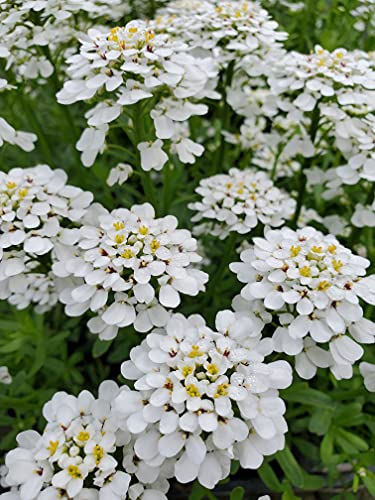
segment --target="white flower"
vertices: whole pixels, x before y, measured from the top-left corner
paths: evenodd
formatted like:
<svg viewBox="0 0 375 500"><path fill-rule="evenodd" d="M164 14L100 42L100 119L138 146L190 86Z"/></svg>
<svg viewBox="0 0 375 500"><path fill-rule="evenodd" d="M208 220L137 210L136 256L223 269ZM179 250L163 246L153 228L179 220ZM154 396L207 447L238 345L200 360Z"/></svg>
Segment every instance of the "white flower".
<svg viewBox="0 0 375 500"><path fill-rule="evenodd" d="M0 383L7 385L8 385L12 383L12 378L10 374L7 366L0 366Z"/></svg>
<svg viewBox="0 0 375 500"><path fill-rule="evenodd" d="M163 143L159 138L154 142L147 143L145 142L139 143L137 147L140 152L141 160L141 166L143 170L148 171L153 169L158 171L162 169L164 165L168 160L168 155L162 150Z"/></svg>
<svg viewBox="0 0 375 500"><path fill-rule="evenodd" d="M67 178L65 171L51 169L44 164L31 168L15 168L6 173L0 173L0 276L1 288L0 297L22 309L33 303L39 312L43 312L51 308L57 301L57 289L59 284L51 270L51 260L55 261L57 252L66 255L66 241L73 242L79 236L75 227L87 214L93 198L92 194L66 184Z"/></svg>
<svg viewBox="0 0 375 500"><path fill-rule="evenodd" d="M184 317L180 314L174 314L163 329L157 329L150 333L142 343L130 352L130 361L123 362L122 373L126 379L135 380L135 391L124 391L115 399L115 408L126 420L126 426L134 433L139 435L135 442L134 449L137 456L151 467L173 459L174 473L178 481L185 483L197 478L205 487L212 488L229 474L231 459L239 459L244 468L259 468L264 456L283 448L286 424L282 416L286 407L279 397L276 389L287 387L291 382L291 369L285 361L263 364L263 347L260 334L263 324L253 313L222 311L216 316L216 331L209 330L201 316Z"/></svg>
<svg viewBox="0 0 375 500"><path fill-rule="evenodd" d="M77 149L82 152L82 161L85 166L92 166L98 153L102 153L105 148L106 137L109 132L109 124L117 119L122 113L123 107L154 98L153 109L149 110L151 117L155 120L156 138L150 138L149 146L145 141L145 137L137 137L138 148L141 152L141 160L142 168L147 171L153 169L160 170L167 159L167 155L162 149L163 143L159 140L172 137L159 132L168 125L173 136L174 123L186 121L192 116L207 113L208 107L193 102L211 94L209 81L216 78L217 73L212 60L198 58L186 53L187 45L167 34L156 33L150 24L140 20L132 20L123 27L116 27L105 33L101 30L92 28L81 40L80 52L68 58L70 80L66 81L63 88L57 95L58 101L62 104L68 105L78 101L93 100L104 88L107 94L105 101L101 100L85 114L89 128L85 130L77 144ZM180 110L190 110L183 116L177 114ZM134 118L128 122L129 128L134 128ZM143 116L136 116L137 120L143 120Z"/></svg>
<svg viewBox="0 0 375 500"><path fill-rule="evenodd" d="M89 309L98 315L89 321L88 325L91 331L108 340L115 337L119 328L132 324L141 331L146 331L153 326L163 326L170 315L163 308L176 308L180 302L180 294L195 296L203 290L208 277L205 272L192 268L191 264L198 263L202 258L196 253L197 243L188 230L177 229L177 219L171 215L156 220L153 208L149 203L133 206L131 210L119 209L100 215L95 225L82 225L79 238L72 242L72 256L67 256L63 254L61 260L53 265L53 270L56 276L77 278L72 286L66 286L60 295L60 300L66 305L65 312L71 316L79 316Z"/></svg>
<svg viewBox="0 0 375 500"><path fill-rule="evenodd" d="M107 179L107 184L112 187L114 185L118 183L120 185L127 181L128 178L132 175L133 171L133 169L129 164L119 163L116 167L112 168L109 175Z"/></svg>
<svg viewBox="0 0 375 500"><path fill-rule="evenodd" d="M134 442L113 405L113 400L123 392L132 392L126 387L120 388L112 381L104 381L99 388L99 396L96 400L93 395L87 391L82 391L77 397L61 392L55 394L52 399L44 406L43 414L48 423L41 435L32 430L20 433L17 437L18 447L7 454L6 465L5 486L12 488L12 493L20 500L54 500L58 498L84 500L99 500L137 498L148 499L159 498L165 500L163 492L167 492L169 486L160 468L156 468L152 481L141 481L138 474L132 488L142 489L135 498L129 488L134 472L130 464L124 463L124 470L117 462L113 455L119 447ZM156 492L154 497L145 492ZM0 497L7 499L10 494L6 494Z"/></svg>
<svg viewBox="0 0 375 500"><path fill-rule="evenodd" d="M272 182L265 173L249 169L241 171L233 167L228 174L219 174L201 181L196 191L202 197L202 201L190 204L189 208L198 212L192 219L194 222L203 220L204 224L198 227L197 231L216 235L223 239L231 232L237 232L241 234L248 233L260 223L278 227L293 214L295 206L294 200L274 186Z"/></svg>
<svg viewBox="0 0 375 500"><path fill-rule="evenodd" d="M361 362L359 366L360 372L364 379L364 384L366 388L369 392L375 392L375 365L370 363L365 362Z"/></svg>
<svg viewBox="0 0 375 500"><path fill-rule="evenodd" d="M275 346L277 351L296 356L296 368L301 377L308 378L314 376L317 367L329 367L338 379L351 377L353 363L363 355L363 349L358 343L375 343L375 324L363 318L363 310L359 303L359 298L373 305L375 298L375 281L373 276L365 277L368 260L352 254L350 250L341 245L332 235L324 235L312 227L308 227L295 231L285 227L280 230L270 230L265 233L265 238L254 238L254 246L241 253L241 262L230 264L231 270L236 273L239 281L246 283L240 294L249 303L259 299L281 325L274 333ZM317 347L316 344L324 344L329 347L329 353Z"/></svg>

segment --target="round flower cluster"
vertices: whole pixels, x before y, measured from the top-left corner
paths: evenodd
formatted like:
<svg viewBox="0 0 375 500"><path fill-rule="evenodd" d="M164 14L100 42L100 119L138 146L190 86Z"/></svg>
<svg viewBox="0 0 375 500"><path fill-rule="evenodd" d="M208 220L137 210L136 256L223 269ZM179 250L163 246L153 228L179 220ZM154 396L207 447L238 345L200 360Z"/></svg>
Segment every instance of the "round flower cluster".
<svg viewBox="0 0 375 500"><path fill-rule="evenodd" d="M71 257L64 256L52 266L54 273L62 278L71 277L78 278L78 282L72 286L64 288L59 300L66 304L65 312L70 316L79 316L89 309L98 315L87 323L92 333L99 333L100 338L107 340L116 337L118 328L133 324L137 331L147 331L153 326L163 326L168 318L168 314L164 308L176 308L180 303L180 293L194 296L205 289L204 285L208 279L208 275L200 270L192 268L191 265L200 261L201 257L196 253L197 243L188 230L177 229L177 218L170 216L156 219L153 207L146 203L142 205L135 205L130 209L117 209L98 217L98 225L83 225L79 231L80 236L73 244Z"/></svg>
<svg viewBox="0 0 375 500"><path fill-rule="evenodd" d="M104 17L114 19L118 19L129 11L127 3L120 0L87 0L80 2L73 0L3 0L0 4L0 58L6 58L6 69L12 68L19 79L49 78L54 70L54 64L52 60L55 56L59 58L67 53L66 47L74 43L77 35L82 29L86 29L87 17L92 21Z"/></svg>
<svg viewBox="0 0 375 500"><path fill-rule="evenodd" d="M119 420L113 410L113 399L123 391L128 392L127 386L120 390L114 381L104 381L99 388L99 396L96 400L89 391L82 391L77 398L64 392L57 392L50 401L45 404L43 414L47 424L42 434L32 430L21 432L17 437L18 447L7 454L5 462L6 466L5 485L12 488L12 492L0 495L5 500L11 495L20 500L52 500L56 499L101 500L123 500L127 499L166 500L165 495L152 484L140 484L137 479L132 481L132 474L122 469L114 455L118 447L128 443L131 438L129 432L119 427Z"/></svg>
<svg viewBox="0 0 375 500"><path fill-rule="evenodd" d="M256 3L248 1L218 1L212 2L204 0L200 1L178 0L167 5L153 23L155 31L171 33L175 38L184 40L192 50L202 50L213 56L222 69L231 61L244 58L248 63L249 72L254 75L267 73L267 68L263 61L263 56L272 50L279 50L279 42L286 39L286 33L277 31L278 24L270 18L267 12Z"/></svg>
<svg viewBox="0 0 375 500"><path fill-rule="evenodd" d="M157 329L150 333L142 343L130 352L130 361L123 362L122 373L126 379L135 380L135 391L123 391L114 402L115 409L126 418L126 424L131 432L138 435L134 447L139 457L151 465L161 463L165 460L173 460L173 474L179 482L186 483L197 478L202 485L211 489L221 480L229 475L231 459L239 460L243 468L257 469L261 464L265 455L270 455L284 447L284 433L288 430L283 416L285 409L284 402L279 398L277 389L288 387L291 382L291 368L285 361L278 361L268 364L263 363L264 355L272 351L272 340L262 339L260 333L264 323L251 313L235 313L229 310L219 312L216 318L216 331L209 330L201 316L196 315L186 318L180 314L173 315L164 329Z"/></svg>
<svg viewBox="0 0 375 500"><path fill-rule="evenodd" d="M90 109L86 115L89 127L83 133L77 144L78 150L82 151L82 161L85 166L92 166L98 153L104 150L106 137L110 124L121 115L123 107L154 97L158 97L151 115L154 120L158 139L172 139L178 143L180 139L178 125L194 115L206 114L208 108L204 105L194 104L190 99L204 97L209 94L209 89L205 90L208 80L216 76L212 61L207 59L197 59L186 53L186 45L182 42L171 41L169 35L157 34L143 21L134 20L122 27L116 27L105 33L97 29L90 29L87 36L82 40L80 52L68 58L70 80L65 83L63 88L57 95L59 102L67 105L79 101L88 101L100 92L105 92L106 98ZM167 158L155 165L141 159L142 167L146 170L163 166ZM141 151L149 143L141 141L147 138L135 136L134 140Z"/></svg>
<svg viewBox="0 0 375 500"><path fill-rule="evenodd" d="M327 106L321 106L323 113L328 117L340 113L340 107L351 106L350 109L373 110L372 91L375 87L375 73L372 68L372 64L368 57L363 52L350 52L340 48L330 52L317 45L313 54L306 55L294 52L286 53L269 78L271 89L277 95L287 92L298 91L298 96L293 102L297 109L304 111L312 111L319 100L322 104L328 102ZM333 102L329 106L329 101Z"/></svg>
<svg viewBox="0 0 375 500"><path fill-rule="evenodd" d="M266 173L250 169L240 170L233 168L226 174L219 174L202 180L196 191L202 197L202 201L191 203L189 208L198 212L191 220L195 222L204 220L203 224L196 229L200 232L209 233L224 239L231 232L237 232L241 234L248 233L260 223L276 227L282 225L284 221L292 216L295 208L295 201L285 193L276 188Z"/></svg>
<svg viewBox="0 0 375 500"><path fill-rule="evenodd" d="M247 301L261 300L266 308L279 320L279 325L274 335L275 347L277 351L296 356L296 369L300 376L307 379L313 377L318 367L329 367L336 378L350 378L352 374L352 366L363 354L363 349L358 343L375 343L375 324L363 317L363 312L359 299L375 305L375 276L365 277L369 261L362 257L354 255L331 235L324 235L313 228L309 227L295 231L285 227L280 230L268 230L263 238L253 238L254 246L241 252L241 263L231 263L230 269L237 274L237 278L246 285L241 292L241 296ZM316 345L328 343L329 352Z"/></svg>
<svg viewBox="0 0 375 500"><path fill-rule="evenodd" d="M64 247L64 242L74 240L78 232L73 226L86 215L93 198L92 194L66 184L67 176L63 170L51 170L47 165L40 165L35 167L23 169L15 168L6 173L0 171L0 268L1 298L6 299L22 308L32 303L39 304L42 310L54 305L56 299L53 288L53 278L50 273L52 260L56 257L56 251Z"/></svg>

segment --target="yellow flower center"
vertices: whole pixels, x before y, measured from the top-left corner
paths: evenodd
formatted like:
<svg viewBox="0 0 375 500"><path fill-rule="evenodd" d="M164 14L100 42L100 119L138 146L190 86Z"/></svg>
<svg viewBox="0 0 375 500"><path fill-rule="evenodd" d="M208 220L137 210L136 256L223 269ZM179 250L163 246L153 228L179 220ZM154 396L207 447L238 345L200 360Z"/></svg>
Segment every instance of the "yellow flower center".
<svg viewBox="0 0 375 500"><path fill-rule="evenodd" d="M200 351L200 349L198 345L193 345L191 350L189 354L188 355L189 358L195 358L203 355L204 353Z"/></svg>
<svg viewBox="0 0 375 500"><path fill-rule="evenodd" d="M123 253L122 252L121 257L126 258L124 259L129 259L134 257L135 255L133 251L129 249L125 249Z"/></svg>
<svg viewBox="0 0 375 500"><path fill-rule="evenodd" d="M311 250L315 253L320 253L322 252L322 248L321 246L317 246L313 245Z"/></svg>
<svg viewBox="0 0 375 500"><path fill-rule="evenodd" d="M14 182L9 181L9 182L6 183L7 190L8 189L10 190L15 188L17 184Z"/></svg>
<svg viewBox="0 0 375 500"><path fill-rule="evenodd" d="M306 277L311 277L311 270L308 266L304 266L298 270L301 276Z"/></svg>
<svg viewBox="0 0 375 500"><path fill-rule="evenodd" d="M113 227L114 227L116 231L118 231L125 228L124 223L120 221L116 221L115 223L114 221Z"/></svg>
<svg viewBox="0 0 375 500"><path fill-rule="evenodd" d="M326 291L331 285L328 281L324 280L323 280L318 284L317 289L317 290L322 291Z"/></svg>
<svg viewBox="0 0 375 500"><path fill-rule="evenodd" d="M200 393L198 388L197 386L193 384L188 384L190 385L187 385L185 389L186 389L187 394L191 397L200 397Z"/></svg>
<svg viewBox="0 0 375 500"><path fill-rule="evenodd" d="M233 184L229 182L225 184L226 188L228 189L232 188Z"/></svg>
<svg viewBox="0 0 375 500"><path fill-rule="evenodd" d="M96 465L100 465L99 464L101 460L104 456L105 452L103 448L100 445L96 445L94 448L93 453Z"/></svg>
<svg viewBox="0 0 375 500"><path fill-rule="evenodd" d="M50 456L53 456L55 453L58 447L59 443L58 441L49 441L49 446L47 448L50 454Z"/></svg>
<svg viewBox="0 0 375 500"><path fill-rule="evenodd" d="M182 373L184 377L186 377L191 374L192 374L194 369L193 368L192 366L184 366L182 369Z"/></svg>
<svg viewBox="0 0 375 500"><path fill-rule="evenodd" d="M291 246L290 249L290 253L291 257L297 257L301 250L301 247L299 246Z"/></svg>
<svg viewBox="0 0 375 500"><path fill-rule="evenodd" d="M228 394L228 392L229 384L226 383L218 385L216 392L214 396L216 398L223 396L227 396Z"/></svg>
<svg viewBox="0 0 375 500"><path fill-rule="evenodd" d="M160 246L161 245L159 241L155 239L154 238L151 242L150 247L152 252L154 253Z"/></svg>
<svg viewBox="0 0 375 500"><path fill-rule="evenodd" d="M28 193L28 189L26 188L22 189L19 189L18 192L19 197L22 199L26 197Z"/></svg>
<svg viewBox="0 0 375 500"><path fill-rule="evenodd" d="M120 28L118 27L116 27L112 29L111 28L110 33L107 38L110 41L114 41L112 42L118 43L119 39L117 34Z"/></svg>
<svg viewBox="0 0 375 500"><path fill-rule="evenodd" d="M332 244L333 245L329 245L328 248L328 252L333 253L331 254L335 254L337 248L336 245Z"/></svg>
<svg viewBox="0 0 375 500"><path fill-rule="evenodd" d="M115 239L116 244L118 244L118 245L124 242L125 238L126 237L122 234L116 234Z"/></svg>
<svg viewBox="0 0 375 500"><path fill-rule="evenodd" d="M82 479L82 474L78 466L73 465L69 465L67 469L68 474L73 478L76 479Z"/></svg>
<svg viewBox="0 0 375 500"><path fill-rule="evenodd" d="M138 32L138 28L136 27L130 27L129 30L130 33L134 34Z"/></svg>
<svg viewBox="0 0 375 500"><path fill-rule="evenodd" d="M207 371L212 375L217 375L219 371L218 366L216 364L212 363L207 366Z"/></svg>
<svg viewBox="0 0 375 500"><path fill-rule="evenodd" d="M342 261L340 260L336 260L335 258L332 262L332 265L336 272L339 272L343 266L344 265Z"/></svg>
<svg viewBox="0 0 375 500"><path fill-rule="evenodd" d="M138 230L140 234L144 236L148 234L149 230L146 226L142 225L143 226L140 226Z"/></svg>
<svg viewBox="0 0 375 500"><path fill-rule="evenodd" d="M89 432L85 431L81 431L76 437L77 440L83 442L88 441L90 437L90 436Z"/></svg>

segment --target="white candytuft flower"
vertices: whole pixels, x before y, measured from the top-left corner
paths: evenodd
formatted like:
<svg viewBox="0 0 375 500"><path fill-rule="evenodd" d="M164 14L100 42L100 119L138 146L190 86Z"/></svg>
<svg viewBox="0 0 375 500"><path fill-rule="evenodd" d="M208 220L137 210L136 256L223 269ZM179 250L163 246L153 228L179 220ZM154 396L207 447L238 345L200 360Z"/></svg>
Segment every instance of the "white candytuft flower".
<svg viewBox="0 0 375 500"><path fill-rule="evenodd" d="M354 255L331 235L324 235L312 227L308 227L295 231L285 227L280 230L268 230L263 238L253 238L254 246L241 253L241 262L231 264L230 269L237 274L237 278L246 285L240 293L244 300L251 302L261 300L268 311L272 312L279 325L274 335L275 347L277 351L296 356L296 369L301 377L308 379L315 375L317 367L329 367L337 379L350 378L352 374L352 366L363 354L363 350L359 343L375 343L375 324L363 317L363 312L359 299L371 304L375 304L375 276L364 277L370 261L362 257ZM321 348L317 344L328 344L328 352Z"/></svg>
<svg viewBox="0 0 375 500"><path fill-rule="evenodd" d="M147 203L141 205L135 205L130 209L117 209L99 216L97 225L83 225L79 231L79 237L73 244L71 257L63 255L61 260L52 267L57 276L78 278L78 284L64 289L60 297L61 301L66 304L65 312L70 316L79 316L89 309L97 314L88 324L91 331L104 339L110 339L115 337L119 328L134 324L136 331L147 331L153 326L163 326L169 317L165 308L172 309L180 305L180 293L194 296L205 289L204 285L208 278L207 274L190 266L201 261L201 256L196 253L197 243L188 230L177 229L177 218L170 216L156 219L153 207Z"/></svg>
<svg viewBox="0 0 375 500"><path fill-rule="evenodd" d="M12 488L11 493L5 493L0 498L6 500L12 493L21 500L51 500L56 498L86 500L122 500L138 498L145 500L152 498L166 500L165 494L157 490L158 486L155 479L150 483L147 479L141 484L131 471L127 473L127 464L120 465L114 455L118 448L130 442L131 437L128 431L119 425L121 421L113 408L113 399L123 392L129 392L127 387L119 388L115 382L105 381L99 386L99 396L96 400L91 393L85 390L76 397L60 391L44 406L43 415L48 422L42 434L32 430L21 432L17 437L18 447L6 455L6 472L4 485ZM135 498L130 492L136 488L141 491ZM156 492L155 498L148 496L147 491Z"/></svg>
<svg viewBox="0 0 375 500"><path fill-rule="evenodd" d="M86 0L82 1L70 0L2 0L0 4L0 23L1 27L0 58L6 58L6 70L12 69L18 80L39 78L39 82L49 78L54 71L54 66L56 59L71 53L71 47L77 43L77 37L82 30L86 30L88 25L103 18L117 20L129 11L129 4L120 0Z"/></svg>
<svg viewBox="0 0 375 500"><path fill-rule="evenodd" d="M131 432L139 435L134 444L135 451L150 467L171 459L174 465L172 474L179 482L186 483L197 478L202 485L211 489L221 480L229 475L231 459L239 460L242 467L256 469L261 465L264 455L269 455L284 447L284 435L288 428L283 417L285 405L278 395L278 389L287 387L291 382L291 368L285 361L263 364L264 355L272 351L272 341L268 339L261 340L260 333L264 323L253 314L241 312L235 313L229 310L218 312L216 319L216 331L209 330L201 316L196 315L186 318L180 314L173 315L164 329L155 329L142 343L130 352L130 361L123 362L122 373L126 379L135 380L135 391L124 391L115 399L114 408L126 418L126 425Z"/></svg>
<svg viewBox="0 0 375 500"><path fill-rule="evenodd" d="M230 232L236 232L242 234L248 233L259 224L266 224L273 227L278 227L287 219L291 217L295 209L295 202L291 197L274 186L267 174L251 169L239 170L233 167L228 174L219 174L202 180L196 191L203 199L188 206L197 213L191 220L197 222L203 221L203 224L196 228L197 232L216 235L223 239L227 237Z"/></svg>
<svg viewBox="0 0 375 500"><path fill-rule="evenodd" d="M12 383L12 378L10 374L7 366L0 366L0 383L6 385L8 385Z"/></svg>
<svg viewBox="0 0 375 500"><path fill-rule="evenodd" d="M91 166L94 162L97 154L105 149L105 138L108 132L108 125L120 116L124 107L153 98L152 107L149 111L156 127L156 136L147 138L152 143L156 138L157 147L147 147L146 137L137 137L134 131L130 130L134 140L141 152L142 167L146 170L162 168L167 158L166 153L160 149L163 145L162 139L171 139L178 131L179 123L188 120L191 116L205 114L208 109L206 105L194 104L194 99L205 97L210 90L205 88L209 79L217 77L212 60L206 59L198 59L186 53L186 45L180 41L174 41L166 34L156 34L146 22L134 19L123 27L116 27L105 33L97 29L90 29L87 36L81 40L80 52L68 58L70 80L65 83L63 88L57 95L59 102L66 105L79 101L89 101L105 90L106 98L90 109L86 115L88 126L77 143L77 147L82 153L82 161L85 166ZM156 155L160 158L151 161L151 155Z"/></svg>
<svg viewBox="0 0 375 500"><path fill-rule="evenodd" d="M370 363L366 362L361 362L359 366L359 368L360 372L364 379L364 384L366 388L369 392L375 392L375 364Z"/></svg>
<svg viewBox="0 0 375 500"><path fill-rule="evenodd" d="M64 252L65 243L74 241L77 236L77 225L87 213L93 198L92 194L66 184L67 176L63 170L53 170L44 164L35 167L23 169L15 168L6 173L0 172L0 281L1 285L0 298L5 299L21 308L25 308L31 303L36 304L42 312L56 304L56 295L54 278L51 272L51 263L56 257L56 253Z"/></svg>
<svg viewBox="0 0 375 500"><path fill-rule="evenodd" d="M245 58L249 64L249 71L255 74L262 74L266 68L262 60L264 56L272 50L279 50L279 42L285 40L288 35L277 30L278 25L259 4L249 1L205 1L177 0L168 4L160 13L152 24L156 32L166 32L178 39L184 40L193 51L202 51L213 55L218 64L222 69L229 62Z"/></svg>

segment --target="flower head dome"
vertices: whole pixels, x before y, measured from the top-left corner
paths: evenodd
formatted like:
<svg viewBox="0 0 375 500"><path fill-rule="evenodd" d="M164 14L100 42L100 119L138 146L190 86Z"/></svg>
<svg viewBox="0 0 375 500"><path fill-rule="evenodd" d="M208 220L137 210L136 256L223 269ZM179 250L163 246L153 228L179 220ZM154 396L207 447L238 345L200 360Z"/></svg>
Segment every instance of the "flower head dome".
<svg viewBox="0 0 375 500"><path fill-rule="evenodd" d="M115 407L126 419L129 430L139 436L135 443L135 448L150 465L168 459L174 460L174 474L178 481L185 483L197 479L206 487L213 488L217 482L227 476L231 459L238 459L244 468L258 468L262 462L264 455L271 454L284 446L284 434L287 429L283 414L286 406L278 396L277 388L286 388L291 382L291 369L285 361L263 364L264 355L273 350L270 339L261 340L259 335L264 323L252 313L221 311L216 318L216 331L210 330L200 316L185 317L179 314L173 316L164 329L157 329L148 335L141 345L131 350L130 359L122 364L122 373L125 378L135 381L135 391L128 391L120 394L115 401Z"/></svg>
<svg viewBox="0 0 375 500"><path fill-rule="evenodd" d="M56 257L56 252L63 250L66 241L70 242L77 237L77 224L87 215L93 198L92 194L66 184L67 176L63 170L53 170L44 165L24 169L15 168L6 173L0 172L0 275L1 289L0 296L21 308L26 307L31 303L38 304L44 311L56 303L56 296L54 279L50 272L52 262Z"/></svg>
<svg viewBox="0 0 375 500"><path fill-rule="evenodd" d="M177 229L177 219L171 215L157 219L152 206L146 203L133 206L131 210L118 209L100 216L98 226L83 225L80 229L80 238L72 248L74 255L71 259L64 257L53 267L55 274L62 277L78 277L78 283L63 290L60 298L66 305L66 314L76 316L90 309L98 315L89 322L90 330L105 339L115 338L118 328L133 324L137 331L147 331L153 326L163 326L168 318L168 314L164 308L176 308L180 302L180 293L194 296L203 290L208 278L207 274L190 266L202 259L196 252L197 243L188 230Z"/></svg>
<svg viewBox="0 0 375 500"><path fill-rule="evenodd" d="M195 229L199 232L205 232L224 238L231 232L237 232L241 234L248 233L260 223L276 227L282 225L284 221L292 216L295 206L295 201L285 193L276 188L266 173L251 169L239 170L233 167L228 174L219 174L202 180L196 191L202 197L201 201L189 204L189 208L198 213L191 219L195 222L204 221L202 225Z"/></svg>
<svg viewBox="0 0 375 500"><path fill-rule="evenodd" d="M352 364L362 356L363 350L358 343L373 343L375 336L375 324L363 317L363 311L358 299L375 304L375 281L373 276L365 277L369 261L362 257L354 255L331 235L325 235L311 227L295 231L285 227L280 230L268 230L263 238L254 238L254 246L241 253L241 263L231 263L230 268L245 285L241 292L242 298L249 302L262 299L265 307L278 319L280 326L274 334L275 346L278 351L297 356L296 366L298 373L305 378L310 378L316 373L316 367L330 367L336 378L350 378L352 373ZM328 344L329 351L319 348L317 344Z"/></svg>
<svg viewBox="0 0 375 500"><path fill-rule="evenodd" d="M152 498L166 500L165 495L159 490L156 481L152 484L147 480L141 484L138 479L119 464L115 456L116 449L131 441L130 433L119 426L120 421L113 407L113 400L123 391L129 391L125 386L120 390L114 381L104 381L99 388L99 397L95 398L91 393L85 390L76 397L63 392L56 393L50 401L46 403L43 409L43 415L47 422L42 434L32 430L21 432L17 437L18 447L7 454L6 459L7 471L4 478L6 486L12 487L12 493L17 494L20 500L50 500L56 498L84 500L104 500L108 498L122 500L139 498L145 500ZM155 497L149 496L154 491Z"/></svg>

